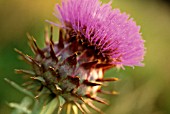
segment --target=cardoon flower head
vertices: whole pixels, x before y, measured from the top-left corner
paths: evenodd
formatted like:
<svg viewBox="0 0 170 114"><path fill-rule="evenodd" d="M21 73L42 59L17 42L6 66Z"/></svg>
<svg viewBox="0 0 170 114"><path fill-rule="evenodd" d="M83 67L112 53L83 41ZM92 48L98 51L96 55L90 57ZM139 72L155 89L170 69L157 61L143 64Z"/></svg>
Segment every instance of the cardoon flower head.
<svg viewBox="0 0 170 114"><path fill-rule="evenodd" d="M95 51L102 59L106 59L108 64L109 63L115 65L119 65L132 66L136 65L138 66L142 65L141 62L143 60L144 50L143 40L141 38L141 34L139 33L140 27L135 25L137 24L132 20L134 19L129 19L128 15L124 13L122 14L119 9L116 9L112 10L111 5L110 7L111 2L107 4L103 4L97 0L69 0L66 2L62 2L62 6L56 5L56 15L61 22L62 22L62 26L66 28L67 31L73 33L82 37L81 39L85 42L90 46L93 46Z"/></svg>
<svg viewBox="0 0 170 114"><path fill-rule="evenodd" d="M55 12L55 16L60 20L61 24L57 24L50 22L54 25L60 27L59 34L59 41L55 43L52 39L52 28L50 38L46 33L46 47L42 49L38 48L35 40L29 35L30 42L30 46L35 54L33 58L27 55L24 55L21 51L16 50L22 57L25 60L32 65L33 71L17 70L17 72L22 73L26 73L27 75L31 75L31 79L35 79L31 83L32 88L39 87L37 91L41 93L45 87L45 94L53 95L53 98L62 97L65 101L62 105L59 113L65 110L65 106L68 110L68 107L77 107L84 113L89 112L85 105L88 105L94 109L100 112L100 110L92 104L94 100L101 103L107 104L107 102L101 98L98 97L98 93L113 94L113 92L109 92L103 91L101 87L104 82L111 81L115 81L119 79L115 78L111 78L107 79L103 77L105 71L110 68L114 67L133 66L141 66L144 54L144 44L139 31L140 29L132 19L130 19L128 15L124 13L121 13L119 9L114 9L112 10L110 1L108 4L103 4L98 0L69 0L65 1L63 0L62 5L56 5ZM36 97L40 97L39 95Z"/></svg>

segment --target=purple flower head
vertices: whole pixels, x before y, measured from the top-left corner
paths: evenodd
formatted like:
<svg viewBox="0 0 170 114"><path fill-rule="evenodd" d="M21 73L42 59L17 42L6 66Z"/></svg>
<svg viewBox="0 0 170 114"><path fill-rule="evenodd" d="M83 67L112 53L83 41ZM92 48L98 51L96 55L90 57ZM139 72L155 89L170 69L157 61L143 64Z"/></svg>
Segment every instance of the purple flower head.
<svg viewBox="0 0 170 114"><path fill-rule="evenodd" d="M56 6L56 12L55 14L62 24L62 27L68 30L70 29L74 31L76 35L77 34L80 34L88 41L89 45L93 45L97 51L99 53L105 58L106 58L110 61L108 62L117 66L140 66L144 65L140 62L144 60L143 59L145 49L144 48L144 40L142 40L140 31L140 27L136 25L132 18L128 18L130 17L125 13L121 13L119 9L112 9L111 5L112 1L106 4L102 4L99 0L69 0L65 1L63 0L62 4L61 6L57 5Z"/></svg>

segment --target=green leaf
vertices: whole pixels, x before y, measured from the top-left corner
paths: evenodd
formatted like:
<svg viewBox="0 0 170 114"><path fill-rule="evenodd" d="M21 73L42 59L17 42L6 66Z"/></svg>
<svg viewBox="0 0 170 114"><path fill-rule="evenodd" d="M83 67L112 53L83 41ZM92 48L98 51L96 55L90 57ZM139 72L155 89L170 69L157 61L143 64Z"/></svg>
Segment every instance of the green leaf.
<svg viewBox="0 0 170 114"><path fill-rule="evenodd" d="M58 110L58 114L66 114L67 113L65 109L66 105L66 103L63 97L59 96L57 97L59 102Z"/></svg>
<svg viewBox="0 0 170 114"><path fill-rule="evenodd" d="M63 104L59 111L59 114L67 114L67 103Z"/></svg>
<svg viewBox="0 0 170 114"><path fill-rule="evenodd" d="M32 114L40 114L41 111L43 107L43 102L36 100L33 107L32 112Z"/></svg>
<svg viewBox="0 0 170 114"><path fill-rule="evenodd" d="M32 114L40 114L40 113L42 110L45 103L48 102L48 96L45 95L46 90L44 87L41 92L36 96L35 102L32 110ZM42 95L43 95L43 96L42 97ZM41 97L40 98L40 96L41 96Z"/></svg>
<svg viewBox="0 0 170 114"><path fill-rule="evenodd" d="M20 104L15 103L11 103L7 104L12 108L16 108L15 109L12 113L13 114L21 114L26 113L27 114L31 114L31 112L28 108L32 103L32 99L28 97L25 97Z"/></svg>
<svg viewBox="0 0 170 114"><path fill-rule="evenodd" d="M59 105L58 99L56 98L55 97L52 101L45 106L43 108L40 114L53 114L54 110L55 112L56 107L60 106Z"/></svg>
<svg viewBox="0 0 170 114"><path fill-rule="evenodd" d="M34 98L34 96L31 92L20 86L14 82L6 78L3 79L10 84L12 86L21 92L27 95L32 98Z"/></svg>

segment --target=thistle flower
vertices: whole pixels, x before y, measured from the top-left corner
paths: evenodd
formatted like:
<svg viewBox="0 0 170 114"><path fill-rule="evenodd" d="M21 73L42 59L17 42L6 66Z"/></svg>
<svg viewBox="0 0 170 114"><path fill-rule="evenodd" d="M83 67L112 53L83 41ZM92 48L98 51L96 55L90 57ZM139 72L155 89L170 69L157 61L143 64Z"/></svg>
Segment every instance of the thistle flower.
<svg viewBox="0 0 170 114"><path fill-rule="evenodd" d="M103 77L104 73L107 69L115 67L132 66L141 66L144 54L144 44L139 31L140 29L133 20L134 19L129 19L128 15L119 11L119 9L114 9L112 10L110 1L108 4L103 4L98 0L69 0L65 1L63 0L62 5L56 5L55 11L55 16L60 20L61 24L57 24L50 22L54 25L60 27L59 36L59 41L55 43L52 39L53 35L52 34L53 29L51 27L51 32L50 39L48 34L45 35L46 40L45 41L46 47L42 49L38 47L35 40L29 35L30 42L29 43L31 48L35 54L33 58L27 55L24 55L21 51L16 50L22 57L25 60L32 65L33 71L17 70L18 73L24 73L31 76L31 78L35 81L31 81L31 85L34 89L38 87L37 93L40 93L43 91L44 94L52 95L52 98L62 97L64 99L64 103L62 103L62 108L58 110L59 114L66 110L76 112L75 106L80 109L83 113L88 113L89 111L85 105L88 105L100 113L102 111L96 107L92 104L94 100L95 101L106 104L108 103L103 99L98 97L98 93L113 94L115 93L111 92L106 92L101 89L103 83L106 82L119 80L116 78L111 78L107 79ZM70 106L73 110L69 109ZM40 94L36 97L40 97ZM45 87L45 92L43 90Z"/></svg>

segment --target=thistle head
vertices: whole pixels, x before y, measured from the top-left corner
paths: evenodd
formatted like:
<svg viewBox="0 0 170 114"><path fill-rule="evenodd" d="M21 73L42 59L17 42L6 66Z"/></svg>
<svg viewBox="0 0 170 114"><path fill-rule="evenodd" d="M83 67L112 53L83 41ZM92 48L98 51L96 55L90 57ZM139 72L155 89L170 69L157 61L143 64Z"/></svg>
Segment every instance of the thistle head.
<svg viewBox="0 0 170 114"><path fill-rule="evenodd" d="M63 1L61 7L60 5L56 5L56 14L55 12L56 17L60 20L62 24L61 25L64 29L70 32L74 35L78 35L81 36L88 46L93 46L96 53L100 54L100 57L107 60L108 63L113 64L117 66L140 66L144 64L140 63L143 61L144 51L144 41L141 36L140 30L140 26L137 26L133 19L128 17L130 16L125 13L121 13L119 9L113 9L112 11L111 2L107 4L103 4L98 0L70 0L68 1Z"/></svg>
<svg viewBox="0 0 170 114"><path fill-rule="evenodd" d="M84 105L86 104L98 111L101 112L100 109L96 108L91 102L95 101L106 104L108 103L103 99L98 97L98 93L113 94L115 93L111 92L106 92L101 89L103 83L106 82L119 80L115 78L104 79L104 73L107 69L115 67L126 66L141 66L144 54L144 46L143 41L139 32L140 28L127 14L121 12L117 9L112 10L110 1L108 4L103 4L97 0L69 0L65 1L63 0L62 5L56 5L55 11L56 10L55 14L62 24L51 23L60 27L59 36L59 41L55 43L52 39L53 35L52 34L53 29L51 27L51 35L45 34L46 38L45 42L46 46L42 49L38 48L35 40L29 35L30 42L30 46L35 54L35 57L31 57L23 54L19 51L17 51L26 61L32 65L33 71L32 73L22 70L17 71L28 74L33 76L30 77L35 80L39 83L37 91L42 91L43 88L46 88L47 93L52 94L55 98L60 96L66 101L63 105L63 109L71 104L72 108L75 104L82 112L89 112ZM32 84L36 84L33 81Z"/></svg>

